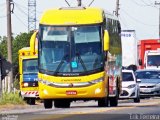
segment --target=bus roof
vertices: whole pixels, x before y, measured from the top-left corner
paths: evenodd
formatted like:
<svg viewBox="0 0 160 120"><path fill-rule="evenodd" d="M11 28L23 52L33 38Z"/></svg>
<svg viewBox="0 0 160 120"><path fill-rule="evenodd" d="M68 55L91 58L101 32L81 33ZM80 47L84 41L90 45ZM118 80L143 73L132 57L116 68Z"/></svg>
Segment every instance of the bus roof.
<svg viewBox="0 0 160 120"><path fill-rule="evenodd" d="M92 24L99 23L103 22L103 10L99 8L95 8L87 7L89 8L81 7L71 7L67 8L63 8L51 9L44 12L40 21L40 24L49 25L71 25L88 24Z"/></svg>
<svg viewBox="0 0 160 120"><path fill-rule="evenodd" d="M24 47L23 49L22 47L19 51L19 53L22 52L30 52L30 47Z"/></svg>
<svg viewBox="0 0 160 120"><path fill-rule="evenodd" d="M23 48L18 51L19 55L20 56L24 56L22 57L27 56L37 56L37 51L31 51L30 47L25 47Z"/></svg>

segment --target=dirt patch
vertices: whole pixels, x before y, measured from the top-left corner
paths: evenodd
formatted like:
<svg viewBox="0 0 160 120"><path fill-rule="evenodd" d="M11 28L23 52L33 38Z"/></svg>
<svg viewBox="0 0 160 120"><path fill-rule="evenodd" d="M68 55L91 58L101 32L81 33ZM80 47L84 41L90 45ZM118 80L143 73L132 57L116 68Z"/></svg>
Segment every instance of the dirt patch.
<svg viewBox="0 0 160 120"><path fill-rule="evenodd" d="M0 105L0 111L12 110L17 109L23 109L28 107L29 106L25 104L23 105L15 105L11 104L8 104L4 105Z"/></svg>

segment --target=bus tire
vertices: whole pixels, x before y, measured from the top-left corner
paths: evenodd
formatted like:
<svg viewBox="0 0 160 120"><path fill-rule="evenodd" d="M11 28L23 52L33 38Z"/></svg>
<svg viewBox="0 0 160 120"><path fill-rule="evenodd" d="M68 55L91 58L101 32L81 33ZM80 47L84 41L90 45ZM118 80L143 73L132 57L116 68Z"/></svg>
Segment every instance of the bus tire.
<svg viewBox="0 0 160 120"><path fill-rule="evenodd" d="M45 99L44 101L44 105L45 109L51 109L53 105L52 100L50 99Z"/></svg>
<svg viewBox="0 0 160 120"><path fill-rule="evenodd" d="M31 105L35 105L35 98L27 98L26 102L27 100L27 104Z"/></svg>
<svg viewBox="0 0 160 120"><path fill-rule="evenodd" d="M110 102L110 106L113 107L119 106L118 105L118 99L119 95L118 97L119 93L118 95L119 91L118 93L118 87L116 91L116 96L115 97L111 97L109 98Z"/></svg>
<svg viewBox="0 0 160 120"><path fill-rule="evenodd" d="M35 105L35 100L36 102L35 98L31 98L31 105Z"/></svg>
<svg viewBox="0 0 160 120"><path fill-rule="evenodd" d="M35 99L31 98L28 98L24 97L24 101L25 100L27 104L31 105L35 105Z"/></svg>
<svg viewBox="0 0 160 120"><path fill-rule="evenodd" d="M111 97L110 100L110 105L111 107L115 107L118 106L118 98L116 97Z"/></svg>
<svg viewBox="0 0 160 120"><path fill-rule="evenodd" d="M98 107L108 107L108 97L106 97L98 99Z"/></svg>
<svg viewBox="0 0 160 120"><path fill-rule="evenodd" d="M109 98L110 102L110 106L113 107L114 107L118 106L118 102L119 94L119 79L117 79L116 84L117 89L116 87L116 94L115 92L116 96L114 97L110 97L110 100Z"/></svg>

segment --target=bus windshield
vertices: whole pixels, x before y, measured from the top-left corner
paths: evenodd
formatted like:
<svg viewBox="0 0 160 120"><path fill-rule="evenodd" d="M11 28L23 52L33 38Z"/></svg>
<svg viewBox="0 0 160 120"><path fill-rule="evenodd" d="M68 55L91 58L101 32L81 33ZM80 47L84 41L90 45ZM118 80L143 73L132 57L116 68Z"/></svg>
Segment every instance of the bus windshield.
<svg viewBox="0 0 160 120"><path fill-rule="evenodd" d="M23 61L23 74L31 74L36 73L37 75L38 71L38 60L36 59L26 59L24 60Z"/></svg>
<svg viewBox="0 0 160 120"><path fill-rule="evenodd" d="M94 25L90 26L69 26L63 27L59 26L40 26L40 41L39 54L40 72L44 72L47 74L55 74L55 75L67 73L69 74L76 73L80 74L82 73L91 72L99 70L103 68L103 58L101 32L101 26L99 25Z"/></svg>

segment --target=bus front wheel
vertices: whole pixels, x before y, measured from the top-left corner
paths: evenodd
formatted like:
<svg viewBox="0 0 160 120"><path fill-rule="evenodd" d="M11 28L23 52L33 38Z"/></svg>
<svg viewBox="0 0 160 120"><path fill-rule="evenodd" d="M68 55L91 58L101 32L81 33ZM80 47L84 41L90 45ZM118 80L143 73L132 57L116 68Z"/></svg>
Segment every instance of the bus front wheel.
<svg viewBox="0 0 160 120"><path fill-rule="evenodd" d="M26 100L27 104L31 105L35 105L35 98L26 98Z"/></svg>
<svg viewBox="0 0 160 120"><path fill-rule="evenodd" d="M100 98L98 101L98 107L108 107L108 97L104 97L106 98Z"/></svg>
<svg viewBox="0 0 160 120"><path fill-rule="evenodd" d="M53 105L52 100L50 99L45 99L44 101L44 105L45 109L51 109Z"/></svg>

